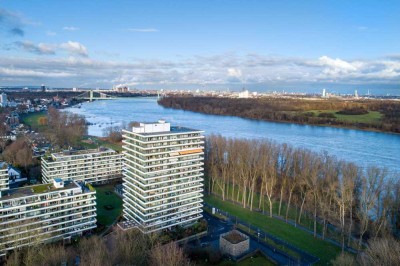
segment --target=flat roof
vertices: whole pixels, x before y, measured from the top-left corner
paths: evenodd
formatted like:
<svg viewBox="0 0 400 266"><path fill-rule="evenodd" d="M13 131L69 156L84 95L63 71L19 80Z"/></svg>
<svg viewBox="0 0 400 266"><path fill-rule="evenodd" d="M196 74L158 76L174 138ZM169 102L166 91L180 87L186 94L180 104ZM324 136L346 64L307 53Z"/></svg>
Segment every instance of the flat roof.
<svg viewBox="0 0 400 266"><path fill-rule="evenodd" d="M71 181L67 181L64 183L64 187L60 188L55 188L53 184L51 183L47 184L43 184L23 187L7 190L2 192L2 196L0 199L0 201L23 197L32 196L43 194L51 192L67 190L76 188L80 188L80 186L75 182Z"/></svg>
<svg viewBox="0 0 400 266"><path fill-rule="evenodd" d="M82 155L94 153L103 152L114 152L116 151L110 148L103 147L101 148L94 149L80 150L69 150L56 153L52 153L51 155L57 158L60 158L69 156Z"/></svg>
<svg viewBox="0 0 400 266"><path fill-rule="evenodd" d="M152 132L148 133L139 133L128 131L129 132L136 134L145 136L160 135L166 135L176 133L194 132L202 132L204 131L185 127L175 126L171 126L169 131Z"/></svg>

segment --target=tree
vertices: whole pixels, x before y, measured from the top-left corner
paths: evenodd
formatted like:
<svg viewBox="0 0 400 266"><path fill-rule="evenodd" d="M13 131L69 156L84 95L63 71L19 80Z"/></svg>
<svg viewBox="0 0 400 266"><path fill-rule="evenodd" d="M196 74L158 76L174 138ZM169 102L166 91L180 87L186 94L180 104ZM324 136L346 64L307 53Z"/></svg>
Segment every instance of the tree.
<svg viewBox="0 0 400 266"><path fill-rule="evenodd" d="M93 266L102 265L106 266L108 265L112 265L110 254L107 248L103 239L99 236L91 236L93 237L83 239L79 242L78 251L79 256L81 260L82 265L89 266Z"/></svg>
<svg viewBox="0 0 400 266"><path fill-rule="evenodd" d="M370 241L367 248L359 257L359 263L364 266L387 265L400 265L400 242L392 237L388 237L386 238L380 238Z"/></svg>
<svg viewBox="0 0 400 266"><path fill-rule="evenodd" d="M186 256L182 248L178 247L175 243L172 242L167 244L163 245L158 244L151 249L149 253L149 265L154 266L188 266L192 265L190 261Z"/></svg>
<svg viewBox="0 0 400 266"><path fill-rule="evenodd" d="M3 153L3 155L6 161L11 164L18 167L24 167L26 171L27 170L29 165L32 165L35 161L33 158L33 152L28 141L24 138L23 137L19 138L6 148L6 149Z"/></svg>

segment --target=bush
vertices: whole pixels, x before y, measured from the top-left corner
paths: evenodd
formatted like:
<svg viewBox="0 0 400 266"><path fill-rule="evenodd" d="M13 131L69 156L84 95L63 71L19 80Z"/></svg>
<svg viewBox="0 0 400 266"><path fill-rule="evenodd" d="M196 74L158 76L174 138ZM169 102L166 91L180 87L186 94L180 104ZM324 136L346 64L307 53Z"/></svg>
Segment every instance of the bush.
<svg viewBox="0 0 400 266"><path fill-rule="evenodd" d="M336 118L334 114L332 113L321 112L318 116L318 117L329 118Z"/></svg>
<svg viewBox="0 0 400 266"><path fill-rule="evenodd" d="M362 115L370 113L366 109L362 108L354 107L356 108L347 108L340 111L336 112L337 114L348 115Z"/></svg>

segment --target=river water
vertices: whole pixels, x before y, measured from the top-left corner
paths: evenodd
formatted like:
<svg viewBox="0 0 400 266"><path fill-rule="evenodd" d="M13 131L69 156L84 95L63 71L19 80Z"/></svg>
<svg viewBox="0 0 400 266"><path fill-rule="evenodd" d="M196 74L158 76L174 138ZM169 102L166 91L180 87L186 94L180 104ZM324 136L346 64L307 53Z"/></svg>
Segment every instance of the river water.
<svg viewBox="0 0 400 266"><path fill-rule="evenodd" d="M287 143L296 147L306 148L315 151L326 151L340 159L354 162L363 167L374 165L387 168L391 172L400 172L400 135L338 128L258 121L228 116L207 115L199 113L165 108L157 104L157 98L120 98L113 100L107 100L83 103L81 108L72 107L67 110L85 116L88 121L93 124L88 129L90 135L102 136L104 127L120 125L124 122L128 123L132 121L149 122L165 119L173 125L183 126L203 130L208 134L214 133L229 137L242 138L265 138L281 143Z"/></svg>

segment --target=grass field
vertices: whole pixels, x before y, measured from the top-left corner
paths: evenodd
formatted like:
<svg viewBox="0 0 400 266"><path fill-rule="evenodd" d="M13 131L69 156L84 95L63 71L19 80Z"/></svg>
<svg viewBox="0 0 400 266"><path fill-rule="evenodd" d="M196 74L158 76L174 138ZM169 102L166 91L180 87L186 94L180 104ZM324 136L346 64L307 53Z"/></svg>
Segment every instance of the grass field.
<svg viewBox="0 0 400 266"><path fill-rule="evenodd" d="M355 123L360 123L373 124L378 123L381 121L382 115L380 112L375 111L371 111L370 110L368 114L358 115L347 115L339 114L335 113L339 110L327 110L322 111L318 110L314 110L313 113L317 116L321 113L330 113L334 114L337 120L338 120Z"/></svg>
<svg viewBox="0 0 400 266"><path fill-rule="evenodd" d="M47 117L47 113L45 112L36 112L38 113L33 113L24 115L21 122L31 127L32 129L37 130L41 130L46 128L48 126L46 125L39 125L39 119L42 117Z"/></svg>
<svg viewBox="0 0 400 266"><path fill-rule="evenodd" d="M114 185L104 185L100 186L95 186L96 192L96 197L97 219L98 223L106 226L110 225L121 215L122 211L122 200L114 191ZM114 209L108 210L103 207L106 206L109 205Z"/></svg>
<svg viewBox="0 0 400 266"><path fill-rule="evenodd" d="M314 238L312 235L282 221L262 215L261 213L254 212L231 203L222 200L214 196L204 197L206 202L222 210L226 211L244 221L246 221L258 227L303 250L321 259L319 264L326 265L333 259L340 254L341 250L340 248L322 240Z"/></svg>

